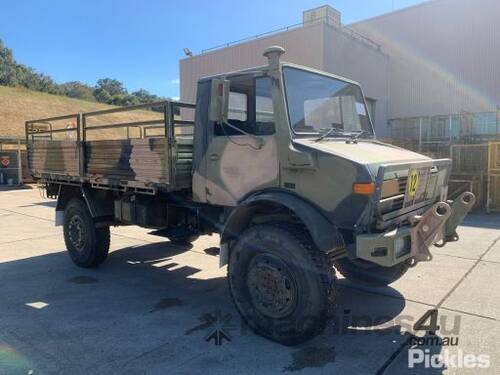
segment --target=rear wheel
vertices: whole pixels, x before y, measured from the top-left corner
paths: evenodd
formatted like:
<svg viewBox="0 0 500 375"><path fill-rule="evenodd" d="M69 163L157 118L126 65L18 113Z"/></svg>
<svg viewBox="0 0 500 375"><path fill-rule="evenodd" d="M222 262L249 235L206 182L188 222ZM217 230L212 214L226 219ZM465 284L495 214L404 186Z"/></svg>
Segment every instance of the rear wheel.
<svg viewBox="0 0 500 375"><path fill-rule="evenodd" d="M305 341L319 333L325 328L334 292L334 277L333 268L329 266L324 256L314 245L307 232L296 226L263 224L251 227L243 232L236 243L231 249L228 271L228 278L231 294L237 308L245 321L256 333L286 345L292 345Z"/></svg>
<svg viewBox="0 0 500 375"><path fill-rule="evenodd" d="M351 260L347 258L336 260L335 264L335 268L346 278L354 282L362 283L374 286L386 286L394 282L403 276L410 266L407 262L400 263L391 267L383 267L374 263L358 259Z"/></svg>
<svg viewBox="0 0 500 375"><path fill-rule="evenodd" d="M64 238L67 250L73 262L78 266L88 268L97 266L105 260L108 254L110 243L110 234L109 227L97 228L85 203L80 199L75 198L70 201L66 207L64 213Z"/></svg>

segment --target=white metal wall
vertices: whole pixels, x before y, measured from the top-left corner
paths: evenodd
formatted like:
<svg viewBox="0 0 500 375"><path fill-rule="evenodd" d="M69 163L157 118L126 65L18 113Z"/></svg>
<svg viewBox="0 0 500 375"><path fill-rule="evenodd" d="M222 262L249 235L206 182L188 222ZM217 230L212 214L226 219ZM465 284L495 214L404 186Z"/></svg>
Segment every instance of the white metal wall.
<svg viewBox="0 0 500 375"><path fill-rule="evenodd" d="M378 137L384 137L388 135L387 129L388 91L388 63L389 57L375 47L360 40L346 33L325 24L324 27L324 44L323 48L324 52L323 70L343 76L359 82L363 89L365 96L375 101L375 116L372 120L375 126Z"/></svg>
<svg viewBox="0 0 500 375"><path fill-rule="evenodd" d="M220 49L180 60L181 100L194 101L196 92L196 84L199 78L206 76L233 71L254 66L264 65L268 61L262 56L263 50L272 45L280 45L287 51L283 58L284 60L320 69L322 65L322 47L323 29L321 24L312 24L305 27L298 28L254 40L226 48Z"/></svg>
<svg viewBox="0 0 500 375"><path fill-rule="evenodd" d="M194 101L195 97L197 80L204 76L232 71L244 68L266 64L266 59L261 55L265 48L271 45L282 45L286 50L283 60L319 69L355 80L362 84L366 96L376 101L376 115L375 122L379 136L386 136L387 110L387 56L372 46L343 32L339 29L322 22L318 22L241 44L180 60L181 96L182 100Z"/></svg>
<svg viewBox="0 0 500 375"><path fill-rule="evenodd" d="M500 101L500 0L434 0L409 8L354 24L349 26L382 44L383 50L390 55L389 74L389 118L457 113L464 111L477 112L495 110Z"/></svg>

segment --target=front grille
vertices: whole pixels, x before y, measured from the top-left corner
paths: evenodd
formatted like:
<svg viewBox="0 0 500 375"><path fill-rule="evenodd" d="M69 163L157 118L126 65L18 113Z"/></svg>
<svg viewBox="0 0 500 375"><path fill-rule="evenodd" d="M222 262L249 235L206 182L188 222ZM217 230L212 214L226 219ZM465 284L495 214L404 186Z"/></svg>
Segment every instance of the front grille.
<svg viewBox="0 0 500 375"><path fill-rule="evenodd" d="M398 177L399 187L399 193L401 194L405 194L406 190L408 177L400 177L399 179Z"/></svg>
<svg viewBox="0 0 500 375"><path fill-rule="evenodd" d="M381 230L396 225L407 225L410 217L424 211L443 194L442 187L446 182L447 175L451 167L451 163L447 160L439 161L441 160L433 161L433 166L429 168L427 163L411 163L407 165L384 166L381 171L379 168L379 175L383 175L385 179L380 188L380 192L378 204L374 207L373 214L376 220L376 228ZM415 171L419 174L418 185L416 190L411 200L406 201L407 185L409 182L407 175Z"/></svg>
<svg viewBox="0 0 500 375"><path fill-rule="evenodd" d="M393 200L392 203L391 207L391 211L395 211L403 208L404 200L404 196L399 196Z"/></svg>
<svg viewBox="0 0 500 375"><path fill-rule="evenodd" d="M391 211L394 211L399 210L403 208L404 201L406 190L408 177L401 177L399 179L398 177L399 187L399 193L400 195L396 197L395 198L392 203L392 207Z"/></svg>

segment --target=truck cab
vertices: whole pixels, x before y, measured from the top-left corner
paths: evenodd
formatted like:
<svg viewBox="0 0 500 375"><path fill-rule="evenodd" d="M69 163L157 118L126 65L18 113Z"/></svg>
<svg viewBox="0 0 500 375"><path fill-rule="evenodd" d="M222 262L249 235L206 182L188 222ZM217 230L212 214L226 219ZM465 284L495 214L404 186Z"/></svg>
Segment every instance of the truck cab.
<svg viewBox="0 0 500 375"><path fill-rule="evenodd" d="M475 202L474 194L467 192L454 201L447 200L447 185L451 167L450 159L434 159L378 141L360 85L342 77L281 61L284 49L273 45L264 51L268 65L200 79L198 84L196 104L163 102L152 104L164 108L164 135L149 139L142 132L139 140L87 142L85 119L98 113L77 114L77 141L61 144L37 142L30 126L42 120L26 123L28 151L33 161L32 174L44 183L50 195L57 197L58 223L63 224L66 245L74 263L84 267L96 266L104 261L109 247L109 226L134 224L155 229L155 233L176 242L189 242L201 234L220 234L220 266L228 265L228 280L232 298L242 317L255 332L283 344L295 344L306 340L324 330L334 304L336 271L353 281L379 286L390 284L419 262L432 260L431 246L458 240L456 229ZM71 168L36 164L37 155L50 162L66 151ZM194 120L176 119L173 112L174 106L195 109ZM193 135L184 135L174 129L176 123L194 125ZM117 150L116 161L106 153Z"/></svg>
<svg viewBox="0 0 500 375"><path fill-rule="evenodd" d="M380 142L376 138L372 123L360 85L355 82L338 76L280 61L280 57L285 51L280 47L269 47L264 54L270 63L263 67L201 79L198 85L197 110L193 167L193 196L195 201L224 206L237 213L246 200L257 200L258 195L287 197L291 200L301 200L334 226L329 243L343 243L350 258L367 261L381 266L390 267L411 259L411 263L431 258L428 249L412 246L411 232L404 229L412 227L411 220L418 218L436 204L434 208L443 214L443 224L451 210L446 207L447 183L451 167L450 159L433 160L423 155ZM443 237L441 228L434 228L427 235L432 241L451 240L457 236L451 230ZM475 202L471 193L462 196L462 204L470 208Z"/></svg>

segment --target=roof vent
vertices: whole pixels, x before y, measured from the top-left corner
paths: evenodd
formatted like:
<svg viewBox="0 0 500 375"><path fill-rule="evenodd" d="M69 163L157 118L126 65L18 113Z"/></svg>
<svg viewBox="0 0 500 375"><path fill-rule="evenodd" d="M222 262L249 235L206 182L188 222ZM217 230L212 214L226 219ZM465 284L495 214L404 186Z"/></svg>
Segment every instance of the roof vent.
<svg viewBox="0 0 500 375"><path fill-rule="evenodd" d="M335 9L328 5L324 5L313 9L307 10L303 12L303 25L319 22L323 22L331 26L339 28L341 27L341 13Z"/></svg>

